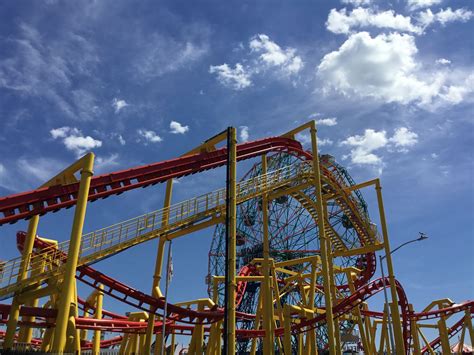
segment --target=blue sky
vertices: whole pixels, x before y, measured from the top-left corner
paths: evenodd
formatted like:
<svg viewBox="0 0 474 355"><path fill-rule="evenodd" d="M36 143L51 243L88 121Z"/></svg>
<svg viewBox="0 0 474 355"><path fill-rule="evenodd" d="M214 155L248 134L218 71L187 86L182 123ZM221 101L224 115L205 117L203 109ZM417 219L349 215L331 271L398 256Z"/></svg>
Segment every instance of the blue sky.
<svg viewBox="0 0 474 355"><path fill-rule="evenodd" d="M358 182L381 176L392 245L417 237L419 230L427 233L430 239L397 252L394 258L397 275L405 287L411 301L418 310L435 298L450 297L457 302L473 297L473 149L473 1L414 0L389 2L364 0L324 1L197 2L117 1L60 2L62 1L4 1L0 7L0 196L35 188L88 150L97 153L96 170L97 174L176 157L230 125L238 127L241 141L277 135L313 118L319 123L320 149L335 156ZM175 275L171 297L175 301L205 296L204 278L207 268L207 255L213 231L208 230L177 240L174 251ZM90 231L161 207L164 186L157 186L90 204L84 231ZM150 289L156 242L152 242L96 265L101 269L138 288ZM183 179L176 185L175 202L224 186L223 169ZM71 210L41 218L40 234L61 240L68 238ZM8 259L17 255L14 245L14 232L27 227L25 221L0 228L0 259ZM109 307L123 311L127 308L108 300ZM240 176L250 165L240 165ZM375 206L369 193L366 199Z"/></svg>

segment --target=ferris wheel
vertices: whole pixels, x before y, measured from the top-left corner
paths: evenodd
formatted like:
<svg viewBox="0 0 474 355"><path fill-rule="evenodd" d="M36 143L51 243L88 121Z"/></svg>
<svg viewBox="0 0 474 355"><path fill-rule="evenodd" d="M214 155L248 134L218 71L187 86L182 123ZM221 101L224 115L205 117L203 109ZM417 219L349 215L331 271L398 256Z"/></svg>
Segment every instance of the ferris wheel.
<svg viewBox="0 0 474 355"><path fill-rule="evenodd" d="M268 220L270 256L276 262L290 260L319 254L320 246L317 224L314 217L301 201L297 195L285 195L276 198L269 202L268 211ZM249 264L255 258L263 258L262 198L255 198L238 205L237 211L237 258L236 263L237 273L242 275L249 272ZM341 207L335 202L328 202L327 206L328 216L328 221L332 229L347 247L352 248L361 244L355 229ZM220 224L215 229L209 254L208 275L208 281L214 275L225 275L225 240L226 232L224 224ZM245 291L239 297L237 310L249 314L256 314L261 287L259 282L246 282ZM287 153L278 153L267 157L267 171L270 172L288 166L302 164L301 159ZM330 166L334 174L338 174L338 178L343 179L346 185L350 186L356 184L344 168L335 162L331 156L321 156L321 163ZM282 296L281 303L297 305L302 302L299 288L294 288ZM343 267L354 266L360 266L361 261L359 256L334 258L334 263ZM316 329L317 335L318 347L324 349L327 343L327 337L325 326L321 325ZM359 210L368 218L367 206L361 194L357 191L354 195ZM256 163L245 175L242 180L249 179L262 174L262 168L260 163ZM238 321L237 327L241 329L255 329L255 321ZM346 274L335 274L335 286L347 285ZM322 292L316 292L314 301L315 307L324 307L324 298ZM240 340L238 344L238 351L244 353L248 351L251 343L247 340ZM224 284L220 283L217 288L219 304L223 306L224 292ZM314 201L316 196L313 187L301 191ZM344 329L350 327L349 322L341 322L340 327ZM208 292L212 297L214 290L209 282ZM323 285L322 277L318 277L317 283ZM348 290L341 287L341 292L347 294ZM296 267L304 268L304 264ZM295 339L294 347L298 345ZM263 344L258 344L258 350Z"/></svg>

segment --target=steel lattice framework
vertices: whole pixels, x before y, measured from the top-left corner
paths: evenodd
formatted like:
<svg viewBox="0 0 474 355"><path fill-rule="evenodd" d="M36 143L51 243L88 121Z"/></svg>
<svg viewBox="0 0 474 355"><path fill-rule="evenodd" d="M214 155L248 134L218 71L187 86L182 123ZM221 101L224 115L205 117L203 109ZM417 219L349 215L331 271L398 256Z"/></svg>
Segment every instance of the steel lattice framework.
<svg viewBox="0 0 474 355"><path fill-rule="evenodd" d="M467 335L474 340L472 321L474 301L455 303L448 299L435 300L420 312L415 312L399 282L395 279L380 182L376 179L357 184L345 169L330 156L318 156L315 122L309 122L279 137L272 137L237 145L233 128L211 138L198 147L178 158L93 177L94 154L89 153L37 189L0 198L0 225L29 218L27 232L18 232L16 243L22 256L0 263L0 300L11 300L0 308L0 347L5 351L20 349L58 353L88 351L98 354L101 348L120 347L120 354L160 352L169 335L173 347L176 335L190 336L188 353L201 354L266 353L303 354L327 351L332 354L339 354L355 327L359 335L357 347L368 354L394 351L398 354L451 352L450 339L458 333L461 349ZM165 246L173 239L207 228L215 228L209 259L208 285L210 297L167 305L161 289ZM149 185L167 183L163 208L86 234L82 231L87 203ZM137 290L97 270L96 264L125 250L154 239L159 240L151 292ZM172 204L173 179L216 168L227 164L228 174L225 188ZM70 240L59 242L37 236L41 215L73 206L75 211ZM376 191L379 227L372 223L361 191L372 187ZM367 300L388 287L392 301L381 312L368 309ZM135 312L122 315L104 309L105 297L112 297L134 308ZM375 252L385 251L389 277L372 280L376 270ZM260 159L240 181L236 181L236 163L249 158ZM310 130L311 151L306 151L295 138L297 133ZM85 300L78 296L77 280L94 289ZM422 332L423 327L436 328L440 335L430 342ZM108 339L100 339L103 331L120 333ZM42 328L41 337L33 338L33 328ZM218 148L217 144L226 139L228 147ZM222 296L225 287L228 296L225 303ZM225 270L230 280L224 285ZM436 324L425 324L435 318ZM393 328L394 339L388 336Z"/></svg>

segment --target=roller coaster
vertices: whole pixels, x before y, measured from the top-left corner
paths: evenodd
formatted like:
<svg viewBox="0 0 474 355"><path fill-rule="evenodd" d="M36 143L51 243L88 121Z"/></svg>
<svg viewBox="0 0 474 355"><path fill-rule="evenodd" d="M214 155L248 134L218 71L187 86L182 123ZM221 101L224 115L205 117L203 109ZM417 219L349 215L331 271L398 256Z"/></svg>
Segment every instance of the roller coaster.
<svg viewBox="0 0 474 355"><path fill-rule="evenodd" d="M455 303L449 299L435 300L420 312L415 312L401 284L395 279L380 179L356 183L345 169L330 156L318 154L316 127L313 120L280 136L237 144L235 128L231 128L207 140L203 144L178 158L93 177L94 153L87 154L37 189L0 198L0 225L28 219L28 230L17 232L16 243L21 256L0 263L0 300L10 300L0 306L0 348L3 353L31 352L100 354L112 349L121 354L175 353L176 336L189 341L186 354L340 354L347 350L347 343L355 343L356 350L368 354L394 353L399 354L451 353L451 342L457 334L461 345L474 338L472 320L474 301ZM172 240L206 228L215 228L209 253L207 283L209 296L196 300L168 303L162 291L165 249ZM87 203L156 184L167 184L163 208L83 235ZM150 293L135 289L99 271L95 266L101 261L150 240L158 240L156 263ZM228 172L224 188L173 204L171 200L174 179L225 166ZM71 207L75 207L70 240L60 242L37 234L40 216ZM376 196L379 226L372 222L362 191L373 188ZM380 311L369 310L367 301L375 295L388 289L392 300ZM108 296L131 307L134 311L122 316L103 308ZM373 279L377 268L376 254L379 250L385 254L389 276ZM240 181L235 181L238 162L253 159L254 165ZM301 132L311 136L311 149L307 151L296 138ZM83 299L78 294L77 282L91 286L92 293ZM422 331L427 328L437 333L437 337L430 341ZM105 340L104 332L116 334Z"/></svg>

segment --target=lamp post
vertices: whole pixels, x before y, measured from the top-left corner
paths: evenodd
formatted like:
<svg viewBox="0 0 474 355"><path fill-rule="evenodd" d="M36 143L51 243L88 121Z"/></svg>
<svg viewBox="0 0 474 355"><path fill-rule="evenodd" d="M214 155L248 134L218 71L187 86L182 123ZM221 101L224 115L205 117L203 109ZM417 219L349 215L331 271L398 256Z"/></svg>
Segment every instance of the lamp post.
<svg viewBox="0 0 474 355"><path fill-rule="evenodd" d="M380 263L382 277L384 281L384 285L383 290L384 292L385 304L387 308L387 323L388 327L391 346L392 352L395 353L395 344L393 331L391 323L391 315L390 306L388 300L383 265L383 261L386 257L386 255L379 255L379 259ZM404 246L411 243L424 240L428 238L425 233L419 232L420 236L416 239L411 240L401 244L396 248L389 252L392 254Z"/></svg>

